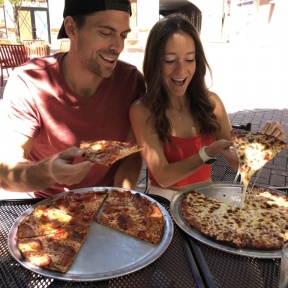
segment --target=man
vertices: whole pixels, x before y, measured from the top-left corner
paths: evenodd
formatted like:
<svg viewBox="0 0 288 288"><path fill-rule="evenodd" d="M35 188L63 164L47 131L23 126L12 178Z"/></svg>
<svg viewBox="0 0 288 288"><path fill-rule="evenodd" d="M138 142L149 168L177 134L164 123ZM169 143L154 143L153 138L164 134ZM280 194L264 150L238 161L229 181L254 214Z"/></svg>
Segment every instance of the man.
<svg viewBox="0 0 288 288"><path fill-rule="evenodd" d="M140 72L134 66L117 60L123 49L125 39L130 31L129 22L131 14L130 0L96 0L65 0L64 19L58 38L70 38L71 43L69 53L58 53L49 57L36 59L16 69L9 79L4 91L4 105L5 115L1 124L3 128L0 145L2 153L0 160L2 189L12 191L34 191L35 197L45 197L71 189L96 186L117 186L131 189L136 186L142 163L141 157L139 153L125 158L109 167L103 166L86 161L82 157L83 151L78 148L81 141L102 140L135 141L130 125L128 113L130 104L145 92L144 80Z"/></svg>

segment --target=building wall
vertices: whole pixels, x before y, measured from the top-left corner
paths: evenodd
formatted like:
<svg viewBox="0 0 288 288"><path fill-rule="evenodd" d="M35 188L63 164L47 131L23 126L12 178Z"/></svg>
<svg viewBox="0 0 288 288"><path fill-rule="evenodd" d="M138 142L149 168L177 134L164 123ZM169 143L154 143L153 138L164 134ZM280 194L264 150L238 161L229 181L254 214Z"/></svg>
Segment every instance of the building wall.
<svg viewBox="0 0 288 288"><path fill-rule="evenodd" d="M50 19L51 39L51 45L52 49L56 49L60 47L60 40L57 39L58 32L62 24L63 20L64 0L48 0L49 2L49 13Z"/></svg>
<svg viewBox="0 0 288 288"><path fill-rule="evenodd" d="M258 6L257 2L244 6L239 6L239 1L232 1L231 14L232 24L230 28L230 42L246 42L263 46L278 45L283 45L288 47L288 0L266 1L260 1Z"/></svg>
<svg viewBox="0 0 288 288"><path fill-rule="evenodd" d="M263 0L188 0L199 9L202 20L201 27L201 36L203 40L211 42L234 42L238 43L245 42L262 45L278 45L282 47L288 47L288 0L277 0L273 1ZM159 20L159 0L133 0L132 5L136 14L136 18L131 18L131 26L133 31L130 38L141 47L144 48L148 34L153 25ZM63 19L64 0L48 0L52 46L59 47L59 40L57 40L58 31L61 26ZM6 1L6 25L9 31L13 30L13 24L7 13L12 14L11 5ZM10 36L14 37L11 31Z"/></svg>
<svg viewBox="0 0 288 288"><path fill-rule="evenodd" d="M199 7L199 8L202 12L202 19L201 38L206 41L212 42L216 42L223 41L222 36L222 28L223 30L222 19L224 10L224 1L227 1L225 0L204 0ZM195 1L196 5L201 3L197 3L200 1ZM193 3L194 1L190 1Z"/></svg>

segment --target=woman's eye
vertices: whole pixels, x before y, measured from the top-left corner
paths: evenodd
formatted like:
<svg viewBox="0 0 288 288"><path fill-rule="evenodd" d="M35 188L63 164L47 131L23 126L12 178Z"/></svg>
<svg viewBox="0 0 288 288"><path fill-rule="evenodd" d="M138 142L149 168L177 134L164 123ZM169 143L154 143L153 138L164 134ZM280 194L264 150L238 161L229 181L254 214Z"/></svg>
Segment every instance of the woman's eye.
<svg viewBox="0 0 288 288"><path fill-rule="evenodd" d="M196 60L194 59L187 59L186 61L190 63L190 62L194 62Z"/></svg>
<svg viewBox="0 0 288 288"><path fill-rule="evenodd" d="M164 60L165 63L169 64L175 62L175 60Z"/></svg>

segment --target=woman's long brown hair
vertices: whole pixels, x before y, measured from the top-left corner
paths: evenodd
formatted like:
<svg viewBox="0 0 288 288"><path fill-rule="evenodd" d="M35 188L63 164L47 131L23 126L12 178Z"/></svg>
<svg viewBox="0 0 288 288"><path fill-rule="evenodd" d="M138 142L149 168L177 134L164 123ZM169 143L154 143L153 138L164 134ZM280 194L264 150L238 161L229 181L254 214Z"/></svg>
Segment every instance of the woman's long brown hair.
<svg viewBox="0 0 288 288"><path fill-rule="evenodd" d="M164 88L161 78L165 47L169 37L178 32L183 32L191 36L195 43L196 52L195 56L196 60L196 70L192 79L187 88L186 95L188 104L191 112L198 126L199 133L215 137L218 130L219 126L213 113L214 107L209 99L209 92L205 80L206 70L208 69L212 77L212 72L206 58L202 44L198 33L196 29L189 19L185 15L178 14L172 14L162 19L155 24L151 30L147 40L143 65L143 71L147 87L147 93L143 100L151 112L151 116L148 120L152 122L159 137L163 142L170 141L171 129L171 124L165 113L169 103L168 95Z"/></svg>

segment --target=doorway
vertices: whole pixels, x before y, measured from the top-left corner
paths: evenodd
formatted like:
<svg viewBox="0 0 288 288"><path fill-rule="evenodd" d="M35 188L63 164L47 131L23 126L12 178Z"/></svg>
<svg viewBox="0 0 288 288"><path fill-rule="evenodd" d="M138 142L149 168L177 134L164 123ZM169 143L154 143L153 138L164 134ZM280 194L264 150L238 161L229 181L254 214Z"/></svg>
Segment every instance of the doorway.
<svg viewBox="0 0 288 288"><path fill-rule="evenodd" d="M45 40L45 42L51 44L51 35L50 30L49 15L48 8L32 7L22 7L19 13L19 26L20 38L24 40Z"/></svg>

